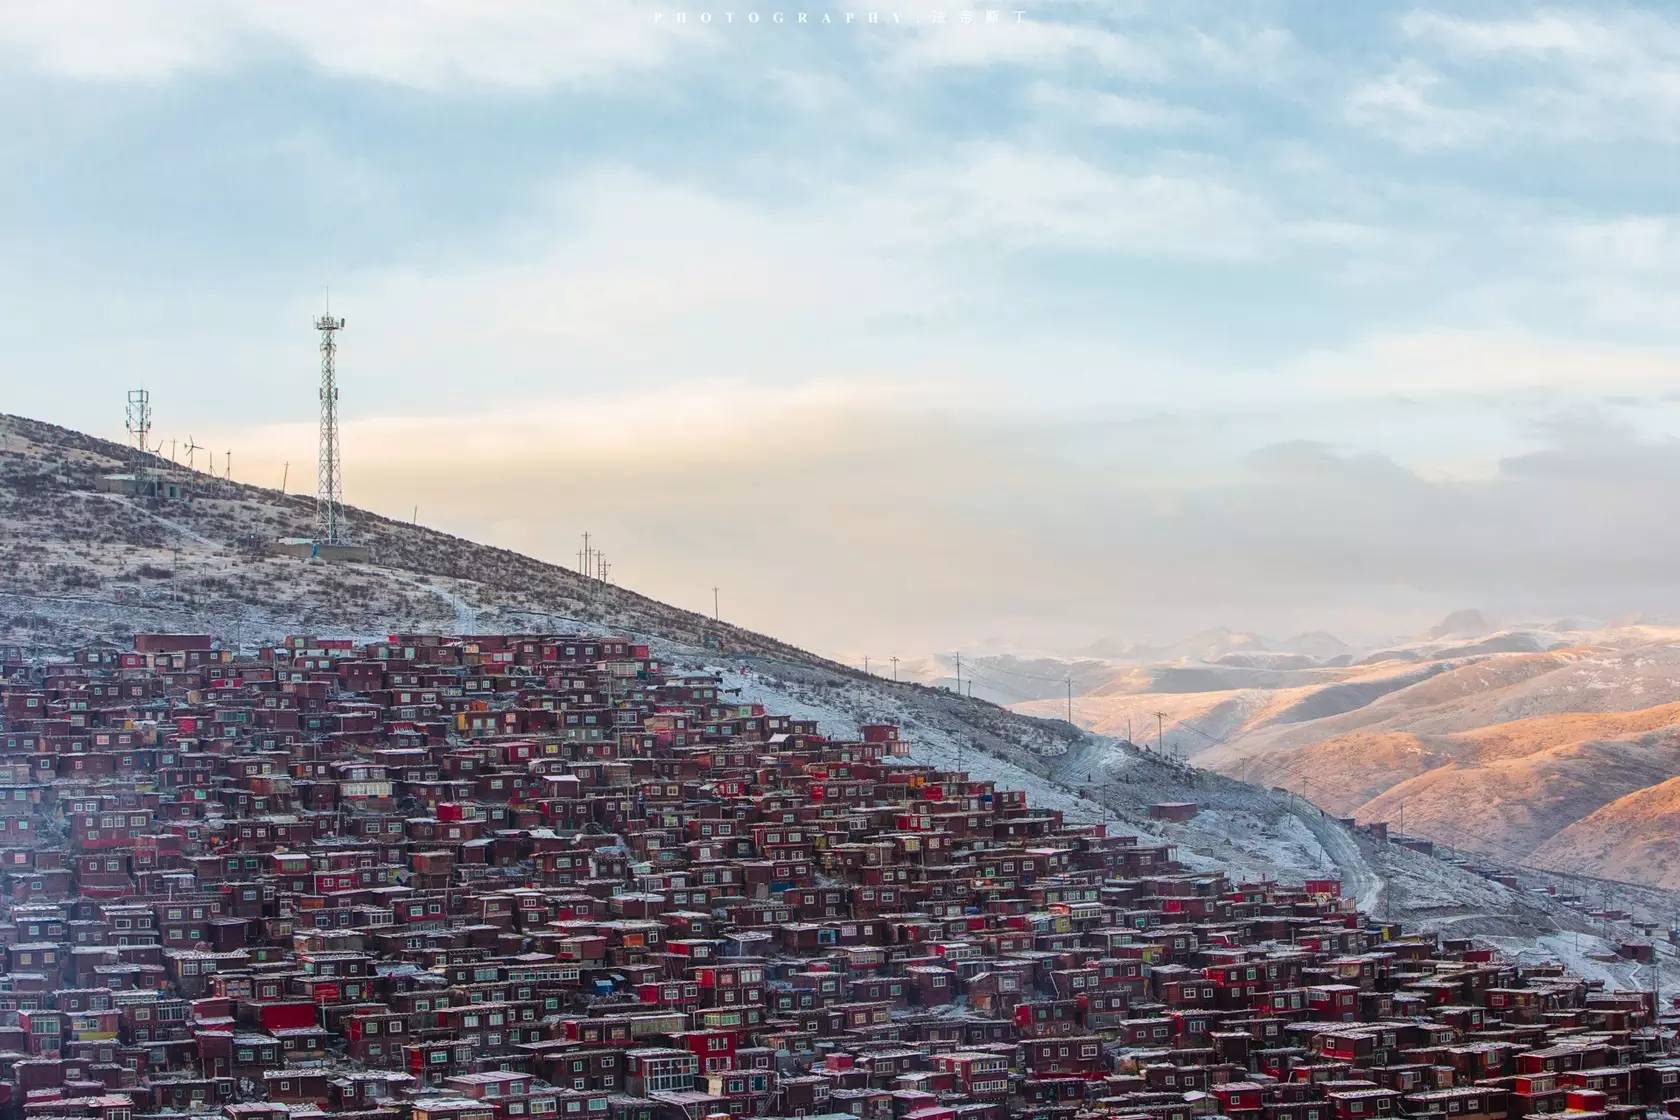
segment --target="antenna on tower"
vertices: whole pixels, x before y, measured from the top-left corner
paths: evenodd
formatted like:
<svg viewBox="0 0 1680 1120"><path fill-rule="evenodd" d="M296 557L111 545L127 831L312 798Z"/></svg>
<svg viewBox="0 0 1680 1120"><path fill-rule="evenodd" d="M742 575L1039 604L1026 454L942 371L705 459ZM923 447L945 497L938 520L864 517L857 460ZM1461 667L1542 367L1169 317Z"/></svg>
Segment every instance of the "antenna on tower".
<svg viewBox="0 0 1680 1120"><path fill-rule="evenodd" d="M135 441L140 454L136 474L136 481L142 483L147 473L149 450L149 434L152 423L152 412L148 390L141 388L127 391L126 428Z"/></svg>
<svg viewBox="0 0 1680 1120"><path fill-rule="evenodd" d="M345 320L323 313L314 324L320 334L321 374L318 490L316 504L316 539L319 544L338 544L348 542L348 534L342 523L342 475L335 361L336 348L335 333L345 327Z"/></svg>

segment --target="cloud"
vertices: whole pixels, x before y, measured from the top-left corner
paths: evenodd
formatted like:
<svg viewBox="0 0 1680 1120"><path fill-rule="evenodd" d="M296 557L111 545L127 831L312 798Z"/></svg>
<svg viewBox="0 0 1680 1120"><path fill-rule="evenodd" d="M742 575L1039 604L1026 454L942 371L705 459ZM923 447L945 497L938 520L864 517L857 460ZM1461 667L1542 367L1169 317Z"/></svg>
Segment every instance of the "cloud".
<svg viewBox="0 0 1680 1120"><path fill-rule="evenodd" d="M19 52L41 70L70 78L105 81L160 80L193 73L231 73L270 52L293 55L330 74L428 90L461 86L533 90L599 80L627 70L652 69L667 61L683 30L653 18L655 7L637 0L510 0L484 4L458 0L429 0L421 5L394 0L361 0L347 5L318 0L245 0L239 3L100 0L74 4L46 4L17 0L0 5L0 44Z"/></svg>
<svg viewBox="0 0 1680 1120"><path fill-rule="evenodd" d="M1445 83L1440 73L1414 60L1409 60L1377 77L1357 84L1347 96L1343 111L1349 121L1412 148L1448 147L1461 145L1488 135L1496 123L1477 110L1447 106L1436 100Z"/></svg>
<svg viewBox="0 0 1680 1120"><path fill-rule="evenodd" d="M1118 30L1088 23L1059 22L1034 15L1017 21L1011 13L1000 13L1004 18L994 22L924 24L910 30L903 38L893 41L887 57L893 66L910 69L979 68L1003 66L1048 69L1084 62L1110 74L1121 73L1142 78L1161 79L1171 71L1159 55Z"/></svg>
<svg viewBox="0 0 1680 1120"><path fill-rule="evenodd" d="M1680 216L1670 213L1631 213L1611 218L1560 222L1548 230L1548 239L1561 266L1553 270L1556 282L1596 325L1643 330L1663 339L1680 340Z"/></svg>
<svg viewBox="0 0 1680 1120"><path fill-rule="evenodd" d="M905 35L879 38L879 58L889 70L936 74L942 71L982 69L1039 73L1099 75L1106 84L1119 80L1188 86L1205 79L1262 85L1294 70L1300 52L1295 38L1283 27L1246 23L1220 7L1207 20L1195 20L1175 11L1174 18L1162 19L1151 8L1110 4L1041 3L1028 6L1018 19L1014 10L999 9L995 20L908 23Z"/></svg>
<svg viewBox="0 0 1680 1120"><path fill-rule="evenodd" d="M1680 273L1680 217L1670 214L1631 214L1605 220L1572 223L1563 227L1559 233L1564 246L1581 264L1637 273Z"/></svg>
<svg viewBox="0 0 1680 1120"><path fill-rule="evenodd" d="M1471 477L1433 478L1416 466L1334 440L1359 409L1316 417L1317 434L1264 442L1300 418L1206 414L1153 419L1087 408L1073 431L1068 418L948 411L934 396L880 382L835 381L774 391L736 382L697 383L680 391L556 393L506 408L427 419L350 420L344 438L351 499L404 515L417 500L428 522L564 561L587 527L629 586L679 602L700 603L712 582L724 583L742 621L820 648L905 652L973 634L979 627L1023 644L1072 645L1107 631L1160 640L1215 623L1280 631L1328 624L1369 635L1411 629L1455 604L1472 602L1510 618L1565 612L1680 611L1680 586L1670 558L1680 545L1680 525L1652 516L1680 478L1680 442L1640 439L1617 424L1544 414L1527 428L1536 445ZM256 430L234 440L247 471L272 474L313 435L304 424L293 430ZM1202 464L1192 473L1156 459L1150 430L1162 427Z"/></svg>
<svg viewBox="0 0 1680 1120"><path fill-rule="evenodd" d="M1133 131L1166 132L1205 128L1216 122L1215 117L1198 109L1153 98L1129 96L1096 89L1076 89L1045 82L1036 82L1027 90L1027 98L1033 106L1060 121Z"/></svg>
<svg viewBox="0 0 1680 1120"><path fill-rule="evenodd" d="M1408 13L1401 21L1402 31L1411 38L1435 42L1458 54L1476 57L1517 57L1545 61L1614 62L1648 54L1652 34L1659 49L1673 37L1673 27L1665 21L1649 15L1604 16L1590 11L1541 10L1513 19L1478 19L1449 16L1423 9Z"/></svg>
<svg viewBox="0 0 1680 1120"><path fill-rule="evenodd" d="M1501 143L1604 143L1612 139L1676 139L1680 128L1680 23L1654 11L1588 8L1543 10L1512 18L1470 18L1417 9L1399 20L1399 28L1413 48L1428 57L1408 57L1380 78L1355 83L1344 104L1348 119L1412 147L1459 146L1488 141Z"/></svg>
<svg viewBox="0 0 1680 1120"><path fill-rule="evenodd" d="M976 336L965 326L1010 311L1010 268L1016 255L1035 252L1226 261L1253 259L1278 247L1276 226L1259 202L1224 184L1165 171L1111 170L1068 156L1001 145L966 146L875 179L823 183L784 192L775 181L763 184L774 200L764 201L623 166L596 167L560 182L503 240L519 248L495 260L399 266L342 278L335 286L365 334L346 343L380 355L387 369L408 371L401 383L442 380L450 398L463 392L446 371L492 366L505 389L611 376L624 384L741 377L768 382L852 375L859 369L886 368L901 377L940 382L1064 348L1065 340L1025 327L1003 339Z"/></svg>
<svg viewBox="0 0 1680 1120"><path fill-rule="evenodd" d="M1192 176L1173 170L1146 168L1111 169L1066 153L986 143L964 150L955 164L909 170L886 195L899 200L900 228L911 238L1010 249L1048 248L1216 259L1243 259L1260 254L1269 236L1267 207L1257 198L1210 175Z"/></svg>
<svg viewBox="0 0 1680 1120"><path fill-rule="evenodd" d="M813 337L862 337L879 324L937 317L985 295L980 283L964 288L947 283L925 260L902 250L894 231L871 228L869 211L854 200L850 220L836 223L833 194L779 206L761 206L693 184L664 180L631 167L597 167L556 184L508 238L522 249L497 260L378 270L355 279L344 294L375 333L362 344L403 368L435 377L441 370L494 366L507 390L561 383L590 388L609 378L621 385L742 377L807 379L850 367L854 357L843 342L812 352Z"/></svg>
<svg viewBox="0 0 1680 1120"><path fill-rule="evenodd" d="M1312 352L1292 361L1289 375L1312 390L1371 396L1424 394L1437 396L1494 395L1543 391L1594 393L1613 390L1665 388L1680 383L1680 354L1666 348L1608 344L1575 338L1548 337L1519 330L1427 330L1374 334L1347 348Z"/></svg>

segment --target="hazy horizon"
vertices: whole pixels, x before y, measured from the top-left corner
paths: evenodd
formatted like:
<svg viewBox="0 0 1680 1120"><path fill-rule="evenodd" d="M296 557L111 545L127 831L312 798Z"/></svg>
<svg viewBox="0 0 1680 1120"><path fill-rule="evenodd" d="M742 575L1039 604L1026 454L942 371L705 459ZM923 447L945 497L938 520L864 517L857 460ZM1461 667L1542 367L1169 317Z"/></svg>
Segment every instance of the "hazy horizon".
<svg viewBox="0 0 1680 1120"><path fill-rule="evenodd" d="M723 8L629 3L410 6L106 4L94 20L69 7L10 4L0 25L0 83L19 106L6 136L5 409L121 440L125 390L151 389L159 437L233 451L238 480L313 487L317 360L312 322L330 285L340 336L345 498L355 504L571 566L586 529L626 587L709 614L716 584L726 618L835 655L912 656L986 642L1072 654L1098 640L1163 644L1218 625L1279 637L1323 629L1353 643L1416 633L1460 607L1505 620L1680 614L1680 520L1671 515L1680 469L1679 17L1663 6L1591 5L1024 4L997 19L840 21L722 20Z"/></svg>

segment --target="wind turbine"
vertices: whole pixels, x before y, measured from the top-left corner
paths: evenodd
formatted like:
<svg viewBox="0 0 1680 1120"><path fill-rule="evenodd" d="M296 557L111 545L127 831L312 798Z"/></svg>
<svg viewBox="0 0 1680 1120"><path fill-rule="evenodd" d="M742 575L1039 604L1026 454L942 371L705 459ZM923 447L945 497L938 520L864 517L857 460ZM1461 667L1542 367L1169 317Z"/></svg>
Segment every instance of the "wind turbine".
<svg viewBox="0 0 1680 1120"><path fill-rule="evenodd" d="M231 465L232 449L227 449L225 456L225 461L224 463L226 479L231 481Z"/></svg>
<svg viewBox="0 0 1680 1120"><path fill-rule="evenodd" d="M201 446L196 444L195 438L189 435L185 451L188 457L187 465L190 470L195 469L194 465L196 452L203 449Z"/></svg>

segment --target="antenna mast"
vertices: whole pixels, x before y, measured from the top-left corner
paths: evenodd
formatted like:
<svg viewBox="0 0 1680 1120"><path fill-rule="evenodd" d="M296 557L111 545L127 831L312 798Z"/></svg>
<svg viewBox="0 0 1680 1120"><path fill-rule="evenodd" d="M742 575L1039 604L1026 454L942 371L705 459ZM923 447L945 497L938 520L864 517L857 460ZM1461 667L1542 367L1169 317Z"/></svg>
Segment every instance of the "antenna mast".
<svg viewBox="0 0 1680 1120"><path fill-rule="evenodd" d="M149 434L151 429L152 413L148 390L142 388L129 390L127 395L126 428L134 438L139 452L136 480L142 484L148 472Z"/></svg>
<svg viewBox="0 0 1680 1120"><path fill-rule="evenodd" d="M348 534L342 523L342 474L338 414L338 393L335 368L336 341L335 332L344 328L346 320L325 314L316 320L315 327L320 333L321 375L318 491L316 505L316 538L319 543L336 544L348 542Z"/></svg>

